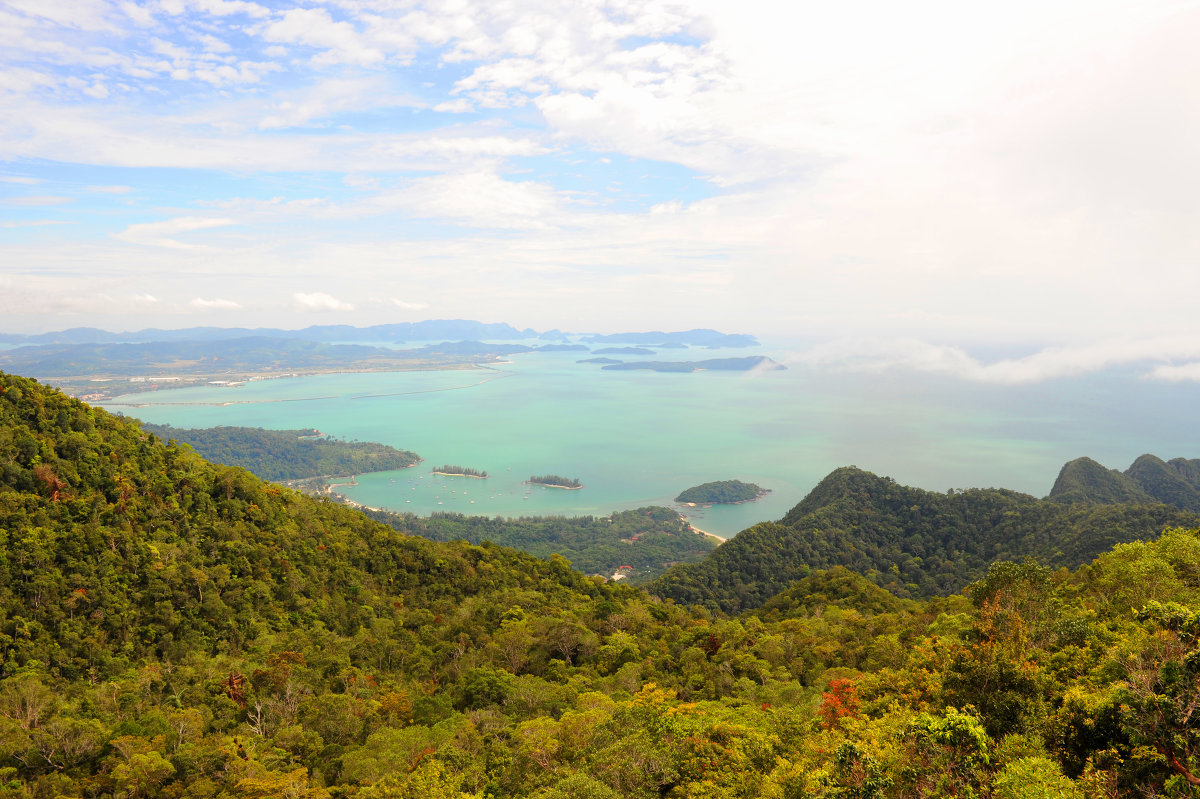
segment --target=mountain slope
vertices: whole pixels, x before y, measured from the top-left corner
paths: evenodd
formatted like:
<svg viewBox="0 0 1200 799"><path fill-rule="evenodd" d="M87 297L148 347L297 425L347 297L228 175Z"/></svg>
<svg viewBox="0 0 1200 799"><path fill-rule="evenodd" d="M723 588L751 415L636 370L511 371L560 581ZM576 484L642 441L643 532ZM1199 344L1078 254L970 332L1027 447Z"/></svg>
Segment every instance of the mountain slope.
<svg viewBox="0 0 1200 799"><path fill-rule="evenodd" d="M1196 514L1163 505L1065 505L1002 489L975 489L941 494L899 485L893 480L849 466L832 472L779 522L762 523L740 533L699 564L674 567L649 586L652 592L685 604L699 603L731 612L757 607L811 570L841 565L866 576L900 596L926 596L954 592L980 576L994 560L1034 558L1055 566L1078 566L1119 542L1153 538L1168 526L1193 526L1200 521Z"/></svg>
<svg viewBox="0 0 1200 799"><path fill-rule="evenodd" d="M559 558L546 561L496 547L438 543L398 532L348 507L316 500L264 482L240 468L215 465L182 448L169 446L131 423L47 389L30 380L0 373L0 607L8 620L0 637L0 677L31 662L52 663L61 675L111 675L148 656L176 659L240 647L260 633L263 618L276 630L320 628L343 635L353 635L366 623L385 617L403 625L408 608L453 605L482 591L536 588L546 596L562 595L574 603L601 590Z"/></svg>
<svg viewBox="0 0 1200 799"><path fill-rule="evenodd" d="M1161 502L1194 511L1200 512L1200 460L1189 460L1178 458L1166 462L1153 455L1145 454L1136 459L1126 472L1129 477L1142 487L1145 492Z"/></svg>
<svg viewBox="0 0 1200 799"><path fill-rule="evenodd" d="M1157 501L1141 487L1138 482L1125 473L1108 469L1091 458L1082 457L1064 464L1047 498L1057 502L1068 504L1078 502L1093 504L1109 504L1126 502L1141 503L1152 503Z"/></svg>
<svg viewBox="0 0 1200 799"><path fill-rule="evenodd" d="M1144 454L1136 459L1124 473L1108 469L1090 458L1079 458L1064 465L1047 499L1062 503L1108 504L1128 502L1158 502L1195 512L1200 512L1200 459L1175 458L1167 462L1151 454Z"/></svg>
<svg viewBox="0 0 1200 799"><path fill-rule="evenodd" d="M997 563L966 596L903 600L843 568L815 571L755 613L733 618L657 601L639 592L583 578L558 557L543 562L489 545L439 544L399 534L346 509L263 483L240 469L214 466L119 419L25 380L0 374L0 797L126 797L130 799L568 799L654 799L866 796L897 799L939 792L961 796L1186 796L1183 777L1200 773L1196 726L1175 709L1194 705L1200 594L1200 532L1175 530L1154 542L1123 545L1072 574L1030 564ZM917 496L885 479L844 469L794 523L831 510L848 495L867 520Z"/></svg>

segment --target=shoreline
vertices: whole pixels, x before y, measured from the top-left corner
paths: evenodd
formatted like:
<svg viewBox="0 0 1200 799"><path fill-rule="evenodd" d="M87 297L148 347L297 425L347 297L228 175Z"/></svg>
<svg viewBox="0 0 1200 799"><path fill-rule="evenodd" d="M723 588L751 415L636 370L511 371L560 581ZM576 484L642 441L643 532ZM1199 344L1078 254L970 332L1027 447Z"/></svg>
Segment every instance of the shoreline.
<svg viewBox="0 0 1200 799"><path fill-rule="evenodd" d="M432 470L432 474L444 476L449 476L466 477L474 479L488 479L489 475L486 474L480 475L469 474L456 472L447 472L435 470Z"/></svg>
<svg viewBox="0 0 1200 799"><path fill-rule="evenodd" d="M697 527L685 518L685 522L693 532L715 539L723 543L727 542L729 539Z"/></svg>
<svg viewBox="0 0 1200 799"><path fill-rule="evenodd" d="M472 384L432 390L437 391L471 388L513 373L494 368L499 365L515 363L510 361L476 362L450 361L442 362L410 361L385 364L374 364L301 367L289 370L252 370L211 373L181 371L164 375L165 384L155 385L147 378L145 383L132 384L124 382L131 378L142 377L144 372L115 372L90 375L62 375L36 377L39 381L59 388L72 397L82 398L82 391L108 384L109 389L120 389L117 393L92 400L89 404L109 404L130 407L141 407L149 405L203 405L256 404L262 402L282 402L303 400L244 400L199 402L127 402L122 399L133 395L192 388L241 388L248 384L272 380L304 378L328 375L485 370L498 374ZM317 397L304 399L334 399L338 397ZM213 379L221 379L222 385L212 384Z"/></svg>
<svg viewBox="0 0 1200 799"><path fill-rule="evenodd" d="M534 482L530 481L523 481L523 484L528 485L534 485L565 490L580 490L585 487L582 485L574 486L570 486L555 484Z"/></svg>
<svg viewBox="0 0 1200 799"><path fill-rule="evenodd" d="M375 507L360 503L335 490L335 485L327 484L319 494L332 500L355 508L377 512L401 515L413 513L400 509L392 509L384 507ZM719 545L731 540L731 537L725 537L698 527L682 514L679 514L681 520L691 532L716 540ZM357 485L357 482L336 484L336 487L347 485ZM507 516L508 519L523 518L518 516ZM486 514L467 514L486 517ZM428 517L423 514L414 514L420 517ZM567 488L559 486L552 487Z"/></svg>

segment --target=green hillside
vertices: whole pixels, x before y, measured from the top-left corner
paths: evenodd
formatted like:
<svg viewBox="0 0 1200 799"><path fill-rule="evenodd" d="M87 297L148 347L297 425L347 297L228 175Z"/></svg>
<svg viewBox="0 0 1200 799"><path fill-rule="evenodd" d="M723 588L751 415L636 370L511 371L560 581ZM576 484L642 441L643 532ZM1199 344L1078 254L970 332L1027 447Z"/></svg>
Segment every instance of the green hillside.
<svg viewBox="0 0 1200 799"><path fill-rule="evenodd" d="M1200 460L1190 460L1178 458L1165 462L1156 456L1145 454L1136 459L1125 473L1157 501L1194 511L1200 512Z"/></svg>
<svg viewBox="0 0 1200 799"><path fill-rule="evenodd" d="M1131 502L1157 502L1200 513L1200 459L1175 458L1167 462L1154 455L1144 454L1136 459L1124 473L1108 469L1089 458L1079 458L1064 465L1047 499L1062 503L1107 504Z"/></svg>
<svg viewBox="0 0 1200 799"><path fill-rule="evenodd" d="M851 467L836 469L778 522L762 523L738 534L701 563L674 567L650 586L652 593L683 603L697 603L731 612L757 607L812 569L846 566L902 597L953 593L981 576L993 560L1035 558L1055 566L1076 567L1118 543L1155 537L1166 527L1200 523L1197 514L1162 505L1065 505L1002 489L973 489L942 494L899 485L894 480Z"/></svg>
<svg viewBox="0 0 1200 799"><path fill-rule="evenodd" d="M1122 544L1072 574L1029 563L994 563L964 595L904 600L845 568L814 569L754 613L731 617L584 577L559 557L543 560L490 544L440 543L401 533L347 508L266 483L238 468L216 465L117 418L26 380L0 374L0 799L259 799L769 799L920 796L1043 797L1191 796L1200 764L1200 726L1192 717L1200 692L1200 531L1172 530L1153 543ZM875 491L909 501L908 490L851 469L793 524L834 504L849 488L861 504ZM861 522L882 509L863 504Z"/></svg>
<svg viewBox="0 0 1200 799"><path fill-rule="evenodd" d="M1138 482L1126 474L1106 468L1091 458L1082 457L1064 464L1047 498L1060 503L1113 504L1123 503L1150 504L1157 501L1141 487Z"/></svg>

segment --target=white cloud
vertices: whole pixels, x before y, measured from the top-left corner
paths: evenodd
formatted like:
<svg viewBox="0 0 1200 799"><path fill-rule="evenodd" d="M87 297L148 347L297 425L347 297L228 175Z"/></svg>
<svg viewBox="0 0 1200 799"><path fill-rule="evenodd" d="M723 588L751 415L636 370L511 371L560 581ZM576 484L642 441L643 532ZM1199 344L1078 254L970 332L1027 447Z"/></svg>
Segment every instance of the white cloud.
<svg viewBox="0 0 1200 799"><path fill-rule="evenodd" d="M154 22L154 18L151 9L145 6L142 6L130 0L126 0L120 3L121 10L134 22L138 25L144 27L151 26Z"/></svg>
<svg viewBox="0 0 1200 799"><path fill-rule="evenodd" d="M72 202L76 199L68 196L36 195L31 196L23 196L11 197L0 199L0 203L10 206L34 207L60 205Z"/></svg>
<svg viewBox="0 0 1200 799"><path fill-rule="evenodd" d="M12 221L0 223L0 228L38 227L54 225L70 224L63 220L24 220L22 221Z"/></svg>
<svg viewBox="0 0 1200 799"><path fill-rule="evenodd" d="M403 310L414 311L424 310L430 307L428 303L406 301L394 298L391 301L393 305Z"/></svg>
<svg viewBox="0 0 1200 799"><path fill-rule="evenodd" d="M0 182L27 185L35 185L44 182L43 180L36 178L24 176L0 176Z"/></svg>
<svg viewBox="0 0 1200 799"><path fill-rule="evenodd" d="M401 157L431 157L446 163L454 163L476 158L501 159L539 155L551 152L550 148L529 137L515 137L492 135L450 134L443 131L440 136L414 138L390 143L381 148L387 153Z"/></svg>
<svg viewBox="0 0 1200 799"><path fill-rule="evenodd" d="M1171 382L1200 382L1200 360L1188 363L1175 365L1158 365L1146 377L1153 379Z"/></svg>
<svg viewBox="0 0 1200 799"><path fill-rule="evenodd" d="M352 304L342 301L326 293L319 292L309 293L302 293L298 292L293 294L293 299L298 309L308 311L351 311L355 308Z"/></svg>
<svg viewBox="0 0 1200 799"><path fill-rule="evenodd" d="M161 0L148 4L15 0L0 7L0 27L11 33L0 59L0 152L30 175L62 178L38 163L182 168L193 196L158 204L148 173L79 179L134 185L145 207L216 209L244 226L213 244L239 286L258 268L282 277L312 252L354 251L357 273L387 277L398 251L421 278L378 295L467 296L483 312L494 294L558 327L592 311L589 302L650 319L663 312L765 332L839 335L846 330L930 340L1081 341L1199 330L1190 299L1199 294L1200 96L1190 85L1200 68L1200 11L1172 0L975 4L928 0L902 5L859 0L844 4L644 0L575 2L452 0L345 0L282 10L227 0ZM203 269L197 229L114 216L115 241L86 243L118 252L99 268L121 272ZM1086 367L1082 354L994 363L937 348L894 354L928 368L999 381ZM50 242L1 252L2 261L68 268L79 261L79 242ZM221 293L219 285L153 291L163 297ZM450 126L429 108L474 115ZM312 172L348 175L349 192ZM154 244L139 256L121 243ZM172 210L186 221L205 211ZM451 241L439 222L459 227ZM446 291L450 272L464 279Z"/></svg>
<svg viewBox="0 0 1200 799"><path fill-rule="evenodd" d="M142 245L164 247L172 249L195 249L198 245L179 241L173 237L192 232L236 224L235 220L224 218L194 217L180 217L156 222L132 224L112 237L125 242Z"/></svg>
<svg viewBox="0 0 1200 799"><path fill-rule="evenodd" d="M383 207L400 208L415 216L440 219L471 227L525 229L543 229L565 221L561 199L551 186L531 181L510 181L490 171L473 171L454 174L438 175L413 181L400 191L380 195L376 201Z"/></svg>
<svg viewBox="0 0 1200 799"><path fill-rule="evenodd" d="M96 185L87 187L87 191L94 193L107 194L127 194L134 190L132 187L124 185Z"/></svg>
<svg viewBox="0 0 1200 799"><path fill-rule="evenodd" d="M262 34L269 41L303 45L324 50L316 58L320 63L370 65L378 64L384 60L385 54L360 34L351 23L334 20L324 8L310 9L288 9L279 18L263 27Z"/></svg>
<svg viewBox="0 0 1200 799"><path fill-rule="evenodd" d="M270 15L270 10L266 7L257 3L247 2L240 0L192 0L193 6L218 16L227 16L235 14L243 14L253 17L266 17Z"/></svg>
<svg viewBox="0 0 1200 799"><path fill-rule="evenodd" d="M344 111L369 109L377 113L381 109L403 107L419 107L422 103L411 95L389 92L387 81L379 76L349 79L337 78L322 80L281 98L273 106L270 113L258 122L257 126L261 131L302 126Z"/></svg>
<svg viewBox="0 0 1200 799"><path fill-rule="evenodd" d="M219 298L209 299L197 297L189 301L188 305L193 308L200 310L240 310L243 308L242 304L231 300Z"/></svg>

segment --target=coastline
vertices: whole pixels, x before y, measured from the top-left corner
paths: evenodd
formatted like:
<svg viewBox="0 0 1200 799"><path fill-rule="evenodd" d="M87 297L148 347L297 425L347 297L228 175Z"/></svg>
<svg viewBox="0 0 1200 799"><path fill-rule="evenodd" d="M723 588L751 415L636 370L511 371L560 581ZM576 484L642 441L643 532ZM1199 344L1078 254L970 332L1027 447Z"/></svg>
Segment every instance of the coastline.
<svg viewBox="0 0 1200 799"><path fill-rule="evenodd" d="M579 490L583 488L583 485L573 486L569 486L556 484L527 481L523 481L523 484L528 485L536 485L551 488L555 488L565 490Z"/></svg>
<svg viewBox="0 0 1200 799"><path fill-rule="evenodd" d="M448 472L433 470L432 473L437 475L448 476L466 477L476 479L488 479L489 475L478 475L455 472Z"/></svg>
<svg viewBox="0 0 1200 799"><path fill-rule="evenodd" d="M697 527L685 518L685 522L693 532L715 539L720 542L724 543L729 540L729 539Z"/></svg>

